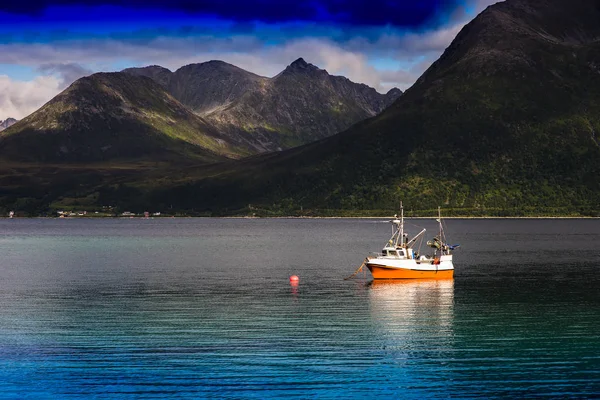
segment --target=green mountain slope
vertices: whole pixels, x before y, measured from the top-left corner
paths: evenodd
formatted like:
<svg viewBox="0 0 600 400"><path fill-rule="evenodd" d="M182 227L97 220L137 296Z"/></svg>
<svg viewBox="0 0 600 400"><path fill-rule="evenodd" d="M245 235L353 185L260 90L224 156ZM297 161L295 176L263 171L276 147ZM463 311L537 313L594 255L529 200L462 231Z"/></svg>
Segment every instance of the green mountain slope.
<svg viewBox="0 0 600 400"><path fill-rule="evenodd" d="M533 213L598 213L600 209L600 45L600 9L596 1L575 0L568 2L557 0L509 0L488 8L463 29L445 52L403 96L379 116L358 124L347 131L319 142L283 153L250 159L227 167L218 179L198 176L195 184L186 183L168 191L154 191L154 200L195 199L194 203L179 201L180 207L231 212L238 209L246 212L248 204L280 213L292 213L314 209L363 210L394 210L401 199L413 209L433 209L439 204L455 212L511 215ZM201 194L211 192L210 199Z"/></svg>
<svg viewBox="0 0 600 400"><path fill-rule="evenodd" d="M208 123L188 110L151 79L131 76L123 73L100 73L80 79L37 111L0 133L0 159L16 161L57 162L74 162L85 163L106 161L140 159L157 160L183 160L187 158L198 161L213 162L229 157L237 157L244 154L225 137L221 135Z"/></svg>
<svg viewBox="0 0 600 400"><path fill-rule="evenodd" d="M221 61L213 61L185 66L172 73L161 67L130 68L124 71L131 74L147 76L161 84L176 98L197 114L204 118L239 145L257 153L294 147L327 137L346 129L355 123L378 114L402 94L401 90L393 89L385 95L380 94L374 89L362 84L353 83L345 77L333 76L300 58L274 78L261 77Z"/></svg>

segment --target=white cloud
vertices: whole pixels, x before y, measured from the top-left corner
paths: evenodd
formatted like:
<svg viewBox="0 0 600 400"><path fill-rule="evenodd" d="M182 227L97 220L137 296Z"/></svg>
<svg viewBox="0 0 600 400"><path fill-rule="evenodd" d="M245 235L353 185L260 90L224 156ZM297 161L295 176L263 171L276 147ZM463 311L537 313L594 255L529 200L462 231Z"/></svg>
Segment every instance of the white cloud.
<svg viewBox="0 0 600 400"><path fill-rule="evenodd" d="M94 72L76 63L46 63L41 65L37 68L41 73L50 74L54 76L58 76L61 80L60 87L65 88L76 80L82 77L87 76Z"/></svg>
<svg viewBox="0 0 600 400"><path fill-rule="evenodd" d="M388 46L393 46L401 52L405 52L421 54L431 52L441 53L452 41L464 26L465 22L459 23L432 31L428 31L420 34L411 33L401 37L389 38L383 38L380 40L390 40L391 43L387 43Z"/></svg>
<svg viewBox="0 0 600 400"><path fill-rule="evenodd" d="M50 76L40 76L30 81L15 81L5 75L0 75L0 121L9 117L18 119L22 119L40 107L53 97L60 92L60 82L56 77Z"/></svg>

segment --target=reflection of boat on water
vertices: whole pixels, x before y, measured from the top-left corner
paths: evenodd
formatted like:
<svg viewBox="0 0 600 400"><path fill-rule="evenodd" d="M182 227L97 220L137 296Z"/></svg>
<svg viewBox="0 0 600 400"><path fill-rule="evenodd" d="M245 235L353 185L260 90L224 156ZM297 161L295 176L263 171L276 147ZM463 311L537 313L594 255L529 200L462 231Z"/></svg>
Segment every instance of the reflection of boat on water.
<svg viewBox="0 0 600 400"><path fill-rule="evenodd" d="M428 280L373 280L369 285L369 301L372 317L385 331L386 341L394 342L396 346L406 348L426 345L429 340L433 341L436 346L446 346L447 342L452 340L454 297L454 280L426 279Z"/></svg>
<svg viewBox="0 0 600 400"><path fill-rule="evenodd" d="M447 279L453 277L454 269L451 252L459 245L447 245L440 212L438 208L439 234L426 244L434 250L433 255L419 255L423 239L424 229L410 239L404 228L404 213L401 205L401 217L393 219L392 237L386 244L381 252L366 258L365 263L374 279L412 279L416 278L437 279ZM419 243L417 252L415 251L416 243Z"/></svg>
<svg viewBox="0 0 600 400"><path fill-rule="evenodd" d="M445 279L399 280L390 279L392 280L374 280L369 283L369 296L371 300L376 300L379 306L384 307L388 307L412 308L416 309L428 306L438 307L446 310L452 308L454 299L454 279Z"/></svg>

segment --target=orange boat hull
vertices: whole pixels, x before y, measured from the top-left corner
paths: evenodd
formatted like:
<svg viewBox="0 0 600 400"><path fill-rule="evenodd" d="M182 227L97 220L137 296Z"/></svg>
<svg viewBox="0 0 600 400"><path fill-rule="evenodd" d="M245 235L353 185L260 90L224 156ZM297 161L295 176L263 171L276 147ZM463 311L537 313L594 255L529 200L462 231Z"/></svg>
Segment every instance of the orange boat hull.
<svg viewBox="0 0 600 400"><path fill-rule="evenodd" d="M453 278L454 270L428 271L423 271L398 268L390 268L374 265L366 264L374 279L449 279Z"/></svg>

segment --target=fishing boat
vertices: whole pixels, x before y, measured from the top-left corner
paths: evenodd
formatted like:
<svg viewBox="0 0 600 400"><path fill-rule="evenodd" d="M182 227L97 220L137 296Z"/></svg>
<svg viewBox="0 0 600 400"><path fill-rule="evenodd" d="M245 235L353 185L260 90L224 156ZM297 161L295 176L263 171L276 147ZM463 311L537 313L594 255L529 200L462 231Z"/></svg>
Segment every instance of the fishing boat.
<svg viewBox="0 0 600 400"><path fill-rule="evenodd" d="M438 207L438 217L439 231L435 237L427 242L427 246L433 250L432 254L426 255L420 253L426 228L422 230L411 239L405 230L404 215L402 204L400 218L396 215L392 221L392 235L380 253L376 253L367 257L364 263L371 273L374 279L445 279L452 278L454 271L452 251L459 247L459 245L447 245L441 215L441 211Z"/></svg>

